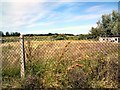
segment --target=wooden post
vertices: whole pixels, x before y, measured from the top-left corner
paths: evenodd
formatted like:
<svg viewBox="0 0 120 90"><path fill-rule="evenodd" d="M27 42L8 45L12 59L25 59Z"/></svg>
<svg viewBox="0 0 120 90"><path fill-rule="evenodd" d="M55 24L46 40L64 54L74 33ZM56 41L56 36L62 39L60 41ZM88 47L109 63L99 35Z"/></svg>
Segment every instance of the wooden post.
<svg viewBox="0 0 120 90"><path fill-rule="evenodd" d="M21 65L21 69L20 74L21 72L21 78L24 79L25 75L25 56L24 43L24 35L20 35L20 50L21 48L20 52L21 50L20 59Z"/></svg>

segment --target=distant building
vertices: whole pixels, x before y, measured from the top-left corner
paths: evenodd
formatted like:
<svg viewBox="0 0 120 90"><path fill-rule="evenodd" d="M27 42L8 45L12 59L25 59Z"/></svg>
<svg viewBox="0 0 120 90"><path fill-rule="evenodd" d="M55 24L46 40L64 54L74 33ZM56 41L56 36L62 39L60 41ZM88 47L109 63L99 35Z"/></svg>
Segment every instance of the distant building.
<svg viewBox="0 0 120 90"><path fill-rule="evenodd" d="M107 37L99 37L99 41L102 42L112 42L119 43L120 41L120 36L111 36Z"/></svg>

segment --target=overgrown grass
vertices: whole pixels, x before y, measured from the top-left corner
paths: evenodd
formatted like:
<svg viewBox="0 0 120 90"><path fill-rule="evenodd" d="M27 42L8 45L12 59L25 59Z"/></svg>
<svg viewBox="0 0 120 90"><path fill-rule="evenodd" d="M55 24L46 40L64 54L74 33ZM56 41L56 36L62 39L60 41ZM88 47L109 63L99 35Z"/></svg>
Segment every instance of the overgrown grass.
<svg viewBox="0 0 120 90"><path fill-rule="evenodd" d="M119 84L117 80L118 72L118 44L116 43L102 43L94 41L80 40L82 41L73 40L53 41L36 41L32 40L25 42L25 46L26 64L26 76L25 80L21 81L20 78L20 64L18 64L20 58L19 55L19 49L17 49L19 45L17 46L17 48L15 44L19 44L20 43L7 43L3 44L3 71L2 75L4 80L3 81L3 86L6 87L10 85L12 86L10 87L15 87L19 86L20 87L24 87L28 89L39 88L91 88L117 88ZM5 77L9 77L10 79L9 81L5 81ZM18 83L16 84L13 82L11 82L11 78L14 81Z"/></svg>

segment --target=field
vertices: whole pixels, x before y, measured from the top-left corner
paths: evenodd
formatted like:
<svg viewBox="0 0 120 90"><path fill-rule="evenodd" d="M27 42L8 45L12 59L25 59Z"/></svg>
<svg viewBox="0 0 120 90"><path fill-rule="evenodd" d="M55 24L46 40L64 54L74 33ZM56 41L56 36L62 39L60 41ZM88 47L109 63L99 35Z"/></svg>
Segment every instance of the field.
<svg viewBox="0 0 120 90"><path fill-rule="evenodd" d="M46 40L41 41L34 38L34 39L30 40L26 39L25 42L25 50L26 70L26 76L24 80L20 80L20 43L19 41L11 42L6 42L2 44L1 43L2 49L2 79L3 83L2 87L4 88L8 87L17 88L23 87L28 88L34 87L32 88L118 88L118 60L119 52L118 48L119 44L117 43L110 43L106 42L102 43L98 41L82 40L56 40L52 41Z"/></svg>

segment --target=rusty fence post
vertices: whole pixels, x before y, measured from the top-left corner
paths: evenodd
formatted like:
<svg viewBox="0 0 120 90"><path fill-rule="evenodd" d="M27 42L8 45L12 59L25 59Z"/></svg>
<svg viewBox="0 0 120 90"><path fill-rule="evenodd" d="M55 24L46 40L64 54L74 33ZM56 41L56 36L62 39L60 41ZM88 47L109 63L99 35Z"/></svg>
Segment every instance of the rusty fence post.
<svg viewBox="0 0 120 90"><path fill-rule="evenodd" d="M21 69L20 70L21 78L24 79L25 75L25 55L24 42L24 35L20 35L20 51L21 51L20 55L20 59Z"/></svg>

